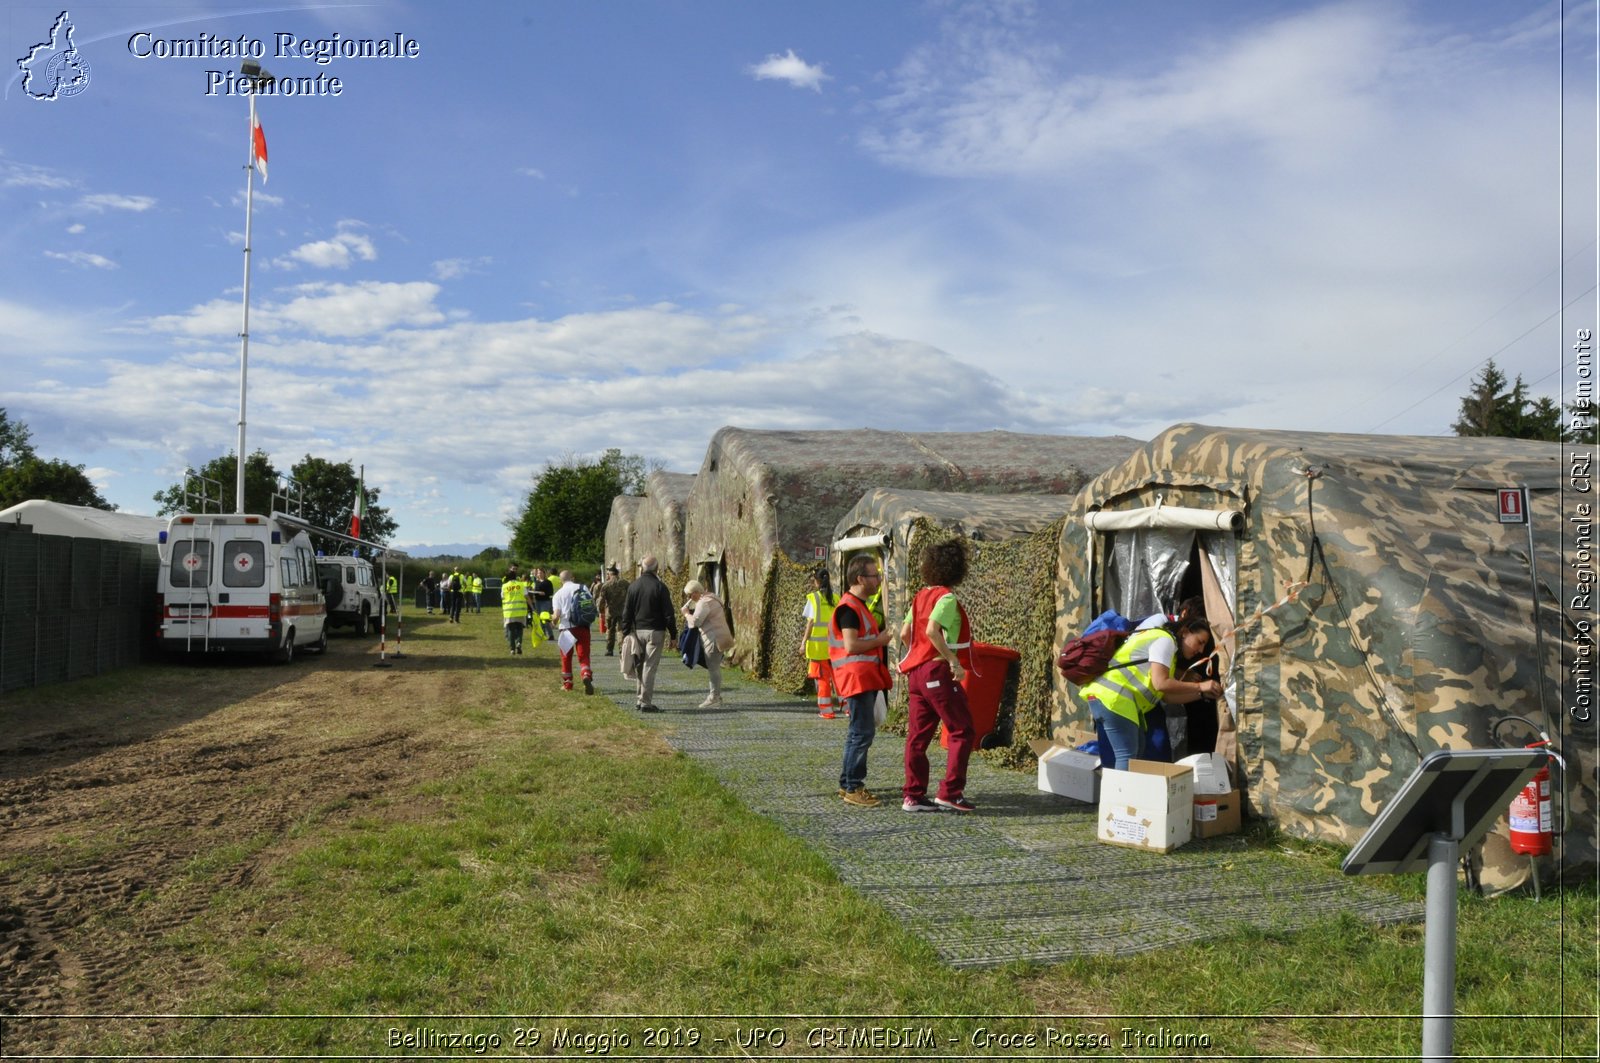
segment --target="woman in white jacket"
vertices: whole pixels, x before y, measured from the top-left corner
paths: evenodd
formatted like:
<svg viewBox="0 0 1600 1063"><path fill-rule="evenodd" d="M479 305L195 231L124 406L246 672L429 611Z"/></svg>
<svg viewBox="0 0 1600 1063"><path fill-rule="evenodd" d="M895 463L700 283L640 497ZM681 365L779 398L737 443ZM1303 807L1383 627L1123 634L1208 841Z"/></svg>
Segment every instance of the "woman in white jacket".
<svg viewBox="0 0 1600 1063"><path fill-rule="evenodd" d="M721 665L724 654L732 648L734 641L728 624L724 605L717 597L709 593L698 580L691 580L684 587L686 601L683 610L687 626L697 629L701 635L710 685L709 694L699 708L713 708L721 706Z"/></svg>

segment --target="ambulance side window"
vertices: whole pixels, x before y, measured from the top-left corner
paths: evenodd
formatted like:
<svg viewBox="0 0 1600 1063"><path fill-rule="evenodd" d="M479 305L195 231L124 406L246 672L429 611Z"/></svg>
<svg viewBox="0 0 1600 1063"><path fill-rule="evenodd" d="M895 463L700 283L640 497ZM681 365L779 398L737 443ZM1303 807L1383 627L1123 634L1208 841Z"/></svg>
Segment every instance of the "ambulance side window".
<svg viewBox="0 0 1600 1063"><path fill-rule="evenodd" d="M280 569L281 581L284 588L292 587L298 584L295 560L290 557L284 555L280 560Z"/></svg>
<svg viewBox="0 0 1600 1063"><path fill-rule="evenodd" d="M300 566L301 578L299 582L304 583L314 583L315 563L314 556L310 550L300 546L297 550Z"/></svg>
<svg viewBox="0 0 1600 1063"><path fill-rule="evenodd" d="M243 540L230 540L224 544L223 552L224 562L222 583L225 587L238 588L263 587L266 577L265 544L257 539Z"/></svg>

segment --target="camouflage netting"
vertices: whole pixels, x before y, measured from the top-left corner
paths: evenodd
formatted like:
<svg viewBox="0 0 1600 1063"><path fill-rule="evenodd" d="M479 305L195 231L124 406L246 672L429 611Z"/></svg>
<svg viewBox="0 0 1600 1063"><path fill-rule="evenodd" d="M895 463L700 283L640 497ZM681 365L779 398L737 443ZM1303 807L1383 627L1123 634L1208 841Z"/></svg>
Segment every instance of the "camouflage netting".
<svg viewBox="0 0 1600 1063"><path fill-rule="evenodd" d="M983 495L880 489L868 492L835 528L836 541L880 532L890 540L881 553L886 618L896 630L917 590L921 589L920 564L923 551L930 545L953 538L963 539L968 549L969 573L957 592L972 620L974 639L1015 649L1022 654L1003 695L996 734L1010 740L991 754L1013 767L1033 757L1026 741L1047 733L1051 710L1054 624L1056 611L1055 567L1061 528L1075 497L1071 495ZM890 698L892 726L904 730L906 687L898 683ZM842 571L844 559L835 555L834 571Z"/></svg>
<svg viewBox="0 0 1600 1063"><path fill-rule="evenodd" d="M630 577L642 555L637 550L639 512L645 501L641 496L618 495L613 500L605 535L605 561L607 565L616 564L624 577Z"/></svg>
<svg viewBox="0 0 1600 1063"><path fill-rule="evenodd" d="M837 521L871 488L886 487L985 494L1074 493L1090 478L1128 456L1139 444L1124 437L1060 437L999 432L910 434L866 429L828 432L762 431L724 427L713 436L687 505L686 551L698 577L722 589L737 637L734 660L752 663L755 675L787 690L795 687L792 673L804 671L790 650L807 586L802 572L826 559Z"/></svg>
<svg viewBox="0 0 1600 1063"><path fill-rule="evenodd" d="M1563 868L1590 875L1596 865L1595 730L1563 709L1563 661L1576 660L1575 623L1593 623L1593 608L1567 615L1553 586L1564 580L1562 487L1567 470L1561 445L1499 439L1361 436L1221 429L1182 424L1170 429L1084 490L1060 543L1057 643L1080 630L1100 607L1108 536L1098 534L1092 562L1083 514L1156 505L1240 510L1245 522L1237 541L1233 704L1239 719L1237 739L1251 806L1292 835L1353 845L1425 754L1436 749L1520 745L1534 737L1522 723L1495 727L1512 716L1540 721L1540 674L1568 763ZM1495 488L1520 484L1531 487L1545 654L1542 670L1536 658L1525 528L1497 523ZM1485 882L1505 885L1526 874L1527 860L1510 855L1504 822L1484 846ZM1057 678L1056 727L1086 728L1089 717L1077 694ZM1308 496L1325 563L1309 564ZM1280 601L1300 582L1310 580L1294 600Z"/></svg>

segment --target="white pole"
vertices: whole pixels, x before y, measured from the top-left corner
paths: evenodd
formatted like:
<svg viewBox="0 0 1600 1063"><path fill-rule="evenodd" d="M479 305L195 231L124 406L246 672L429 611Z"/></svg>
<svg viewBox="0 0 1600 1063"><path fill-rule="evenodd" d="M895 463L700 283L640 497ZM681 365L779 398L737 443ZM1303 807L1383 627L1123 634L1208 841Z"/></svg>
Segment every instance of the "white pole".
<svg viewBox="0 0 1600 1063"><path fill-rule="evenodd" d="M245 472L247 459L246 444L246 406L249 328L248 324L251 275L251 229L253 197L253 181L255 149L256 105L254 89L256 83L253 79L246 83L251 84L247 164L246 223L244 235L244 269L240 364L236 489L236 513L245 513Z"/></svg>

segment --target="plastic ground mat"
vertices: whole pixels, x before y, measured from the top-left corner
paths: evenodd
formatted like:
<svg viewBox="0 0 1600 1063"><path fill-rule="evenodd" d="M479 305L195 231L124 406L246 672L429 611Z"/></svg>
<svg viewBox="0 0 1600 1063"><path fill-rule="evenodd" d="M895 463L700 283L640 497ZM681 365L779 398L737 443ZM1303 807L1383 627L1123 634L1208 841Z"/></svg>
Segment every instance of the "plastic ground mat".
<svg viewBox="0 0 1600 1063"><path fill-rule="evenodd" d="M1195 841L1167 855L1108 845L1094 840L1094 807L1037 790L1034 774L992 767L977 755L970 762L967 795L980 806L975 814L902 812L899 805L904 738L882 731L869 754L868 788L883 800L875 809L846 806L837 793L846 721L818 719L812 699L790 697L754 684L729 685L721 709L694 709L706 693L704 670L689 671L674 657L662 659L654 700L663 711L639 716L671 744L702 765L753 809L824 853L847 884L886 907L955 967L982 967L1022 960L1050 963L1076 956L1156 950L1224 935L1246 926L1287 931L1342 912L1374 923L1421 922L1424 906L1392 899L1363 883L1274 850L1248 846L1239 835ZM603 656L597 662L597 688L625 707L633 706L634 689ZM935 743L929 751L934 782L943 774L943 750Z"/></svg>

